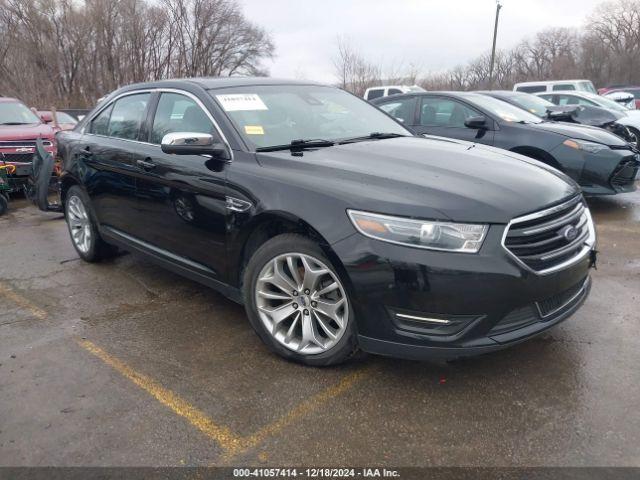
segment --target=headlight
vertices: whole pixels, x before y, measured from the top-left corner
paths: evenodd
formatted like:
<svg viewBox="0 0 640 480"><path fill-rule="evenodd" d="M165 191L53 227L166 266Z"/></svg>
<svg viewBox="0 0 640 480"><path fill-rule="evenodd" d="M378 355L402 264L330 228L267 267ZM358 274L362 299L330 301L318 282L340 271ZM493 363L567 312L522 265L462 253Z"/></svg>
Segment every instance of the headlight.
<svg viewBox="0 0 640 480"><path fill-rule="evenodd" d="M572 139L568 139L563 142L563 144L571 148L579 150L583 150L589 153L597 153L601 151L609 149L607 145L591 142L580 140Z"/></svg>
<svg viewBox="0 0 640 480"><path fill-rule="evenodd" d="M359 232L368 237L383 241L414 247L437 250L466 253L478 253L488 229L488 225L416 220L382 215L359 211L348 210L348 214L354 226Z"/></svg>

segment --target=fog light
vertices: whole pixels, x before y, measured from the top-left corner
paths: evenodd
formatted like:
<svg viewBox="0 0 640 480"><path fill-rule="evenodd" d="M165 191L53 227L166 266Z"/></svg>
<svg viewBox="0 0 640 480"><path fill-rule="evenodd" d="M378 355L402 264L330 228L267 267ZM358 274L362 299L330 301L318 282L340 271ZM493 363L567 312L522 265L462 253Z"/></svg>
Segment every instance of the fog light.
<svg viewBox="0 0 640 480"><path fill-rule="evenodd" d="M473 323L485 317L481 315L452 315L432 314L421 312L403 310L387 307L393 323L398 330L432 336L449 336L457 334Z"/></svg>

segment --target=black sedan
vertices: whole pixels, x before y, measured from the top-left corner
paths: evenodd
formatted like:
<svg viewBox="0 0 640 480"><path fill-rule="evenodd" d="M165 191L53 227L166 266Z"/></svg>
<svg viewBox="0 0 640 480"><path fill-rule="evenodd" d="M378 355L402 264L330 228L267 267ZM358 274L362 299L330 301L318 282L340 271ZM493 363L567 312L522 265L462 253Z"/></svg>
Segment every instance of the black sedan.
<svg viewBox="0 0 640 480"><path fill-rule="evenodd" d="M567 174L579 183L586 195L602 195L634 191L636 174L640 165L640 160L636 150L621 138L600 128L556 122L545 121L521 108L482 94L466 92L427 92L401 95L377 99L372 102L397 119L417 133L458 139L490 145L525 155L550 165Z"/></svg>
<svg viewBox="0 0 640 480"><path fill-rule="evenodd" d="M72 131L58 133L58 152L64 162L60 193L73 246L81 258L92 263L116 254L116 247L138 253L172 270L211 287L245 306L251 325L270 348L285 358L316 366L340 363L360 349L368 352L413 358L454 357L483 353L520 342L552 327L576 312L590 291L589 269L595 259L596 234L589 211L576 183L557 170L519 155L480 145L470 149L468 142L415 137L399 123L361 99L336 88L302 82L233 78L161 81L127 86L111 94ZM221 338L230 335L228 323L213 316L209 327Z"/></svg>

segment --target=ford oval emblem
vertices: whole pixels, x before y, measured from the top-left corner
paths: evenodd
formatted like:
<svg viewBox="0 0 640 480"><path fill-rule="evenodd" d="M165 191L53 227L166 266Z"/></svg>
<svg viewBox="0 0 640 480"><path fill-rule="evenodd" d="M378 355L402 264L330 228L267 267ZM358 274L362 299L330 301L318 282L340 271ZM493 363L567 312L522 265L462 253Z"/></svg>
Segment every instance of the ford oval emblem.
<svg viewBox="0 0 640 480"><path fill-rule="evenodd" d="M559 233L569 242L570 242L576 239L579 233L578 229L571 225L569 225L562 229Z"/></svg>

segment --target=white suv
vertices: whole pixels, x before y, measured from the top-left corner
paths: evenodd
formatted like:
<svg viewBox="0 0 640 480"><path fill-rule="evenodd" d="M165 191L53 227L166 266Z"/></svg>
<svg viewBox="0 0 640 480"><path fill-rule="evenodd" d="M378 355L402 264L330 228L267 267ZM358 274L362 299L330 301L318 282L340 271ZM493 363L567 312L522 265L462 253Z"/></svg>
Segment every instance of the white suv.
<svg viewBox="0 0 640 480"><path fill-rule="evenodd" d="M416 85L412 86L398 85L389 85L387 86L380 86L369 88L366 90L363 98L369 101L374 99L388 96L398 94L413 92L422 92L426 90Z"/></svg>
<svg viewBox="0 0 640 480"><path fill-rule="evenodd" d="M516 83L513 88L513 91L528 93L536 93L560 91L565 91L569 90L587 92L598 94L591 80L580 80L541 81Z"/></svg>

